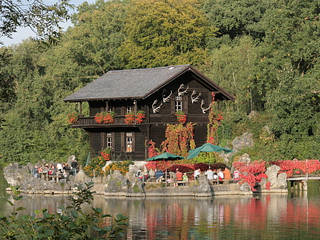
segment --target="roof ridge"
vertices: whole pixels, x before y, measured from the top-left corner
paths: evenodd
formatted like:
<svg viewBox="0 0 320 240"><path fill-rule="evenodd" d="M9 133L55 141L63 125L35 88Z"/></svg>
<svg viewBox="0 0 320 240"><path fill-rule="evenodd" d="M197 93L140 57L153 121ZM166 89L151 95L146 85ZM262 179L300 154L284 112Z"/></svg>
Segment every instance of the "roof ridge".
<svg viewBox="0 0 320 240"><path fill-rule="evenodd" d="M160 67L148 68L142 68L128 69L112 70L108 71L107 73L117 72L122 71L131 71L138 70L136 71L145 70L151 70L160 69L164 69L172 67L189 67L192 65L190 64L185 64L181 65L172 65Z"/></svg>

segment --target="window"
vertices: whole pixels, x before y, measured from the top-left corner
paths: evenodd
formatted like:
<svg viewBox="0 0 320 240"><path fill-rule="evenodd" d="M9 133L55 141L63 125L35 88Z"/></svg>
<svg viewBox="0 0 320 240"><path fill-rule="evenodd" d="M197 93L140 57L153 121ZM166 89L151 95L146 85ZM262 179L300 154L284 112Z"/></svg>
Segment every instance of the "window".
<svg viewBox="0 0 320 240"><path fill-rule="evenodd" d="M126 140L125 138L126 142L126 152L133 152L133 133L126 133Z"/></svg>
<svg viewBox="0 0 320 240"><path fill-rule="evenodd" d="M106 147L112 149L113 148L112 139L113 141L112 137L112 133L107 133L106 142Z"/></svg>
<svg viewBox="0 0 320 240"><path fill-rule="evenodd" d="M133 112L133 106L127 106L126 114L127 113Z"/></svg>
<svg viewBox="0 0 320 240"><path fill-rule="evenodd" d="M177 96L175 100L175 112L182 111L183 111L183 106L182 97L178 96Z"/></svg>
<svg viewBox="0 0 320 240"><path fill-rule="evenodd" d="M109 106L107 112L114 112L114 107L113 106Z"/></svg>

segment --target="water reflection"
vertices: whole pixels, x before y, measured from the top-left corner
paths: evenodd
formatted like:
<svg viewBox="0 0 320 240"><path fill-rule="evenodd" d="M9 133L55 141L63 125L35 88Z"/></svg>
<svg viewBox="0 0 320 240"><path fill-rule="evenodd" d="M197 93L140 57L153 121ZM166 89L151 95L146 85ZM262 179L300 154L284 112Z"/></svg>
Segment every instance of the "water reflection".
<svg viewBox="0 0 320 240"><path fill-rule="evenodd" d="M102 197L95 197L93 206L102 208L105 213L117 214L121 213L129 217L129 226L126 239L319 239L320 233L320 204L319 197L310 199L303 197L290 198L286 195L267 195L256 198L250 197L239 197L204 199L170 198L138 199L106 199ZM27 196L22 204L26 207L29 214L33 214L35 209L46 208L52 212L63 206L67 203L66 197L58 196Z"/></svg>

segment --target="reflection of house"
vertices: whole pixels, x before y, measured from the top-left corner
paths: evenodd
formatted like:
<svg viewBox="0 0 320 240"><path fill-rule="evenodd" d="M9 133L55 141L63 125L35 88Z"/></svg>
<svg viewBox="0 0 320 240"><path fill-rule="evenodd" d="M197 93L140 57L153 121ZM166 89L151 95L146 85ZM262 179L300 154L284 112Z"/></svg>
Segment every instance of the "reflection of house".
<svg viewBox="0 0 320 240"><path fill-rule="evenodd" d="M204 144L206 137L206 125L208 121L207 117L209 111L208 107L211 100L211 92L215 92L216 100L232 100L233 97L195 69L195 68L189 65L180 65L178 66L173 66L145 69L137 69L110 71L78 91L64 99L67 102L80 102L80 115L81 113L81 102L88 101L90 109L90 117L80 116L77 122L73 124L73 127L83 128L87 131L89 135L92 152L96 155L102 148L111 147L115 155L124 159L142 160L146 158L147 154L146 142L151 139L159 146L164 139L166 123L177 123L175 112L180 110L187 114L187 121L196 123L195 130L195 139L196 145ZM105 124L97 124L94 119L95 114L105 111L115 111L114 123ZM142 123L135 122L128 125L124 120L125 116L128 112L136 113L140 110L144 110L146 117Z"/></svg>

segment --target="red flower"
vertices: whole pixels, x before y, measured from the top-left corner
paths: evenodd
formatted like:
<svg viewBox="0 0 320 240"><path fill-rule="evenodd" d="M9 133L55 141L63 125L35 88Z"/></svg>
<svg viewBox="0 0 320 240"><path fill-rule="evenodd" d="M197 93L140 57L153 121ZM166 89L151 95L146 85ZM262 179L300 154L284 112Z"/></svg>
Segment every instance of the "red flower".
<svg viewBox="0 0 320 240"><path fill-rule="evenodd" d="M269 190L270 190L271 184L269 181L266 183L266 189Z"/></svg>
<svg viewBox="0 0 320 240"><path fill-rule="evenodd" d="M68 123L71 124L76 123L78 119L78 113L74 113L76 112L68 114Z"/></svg>

